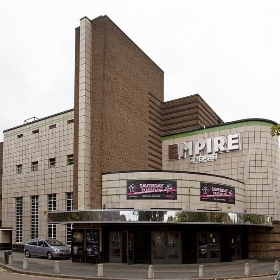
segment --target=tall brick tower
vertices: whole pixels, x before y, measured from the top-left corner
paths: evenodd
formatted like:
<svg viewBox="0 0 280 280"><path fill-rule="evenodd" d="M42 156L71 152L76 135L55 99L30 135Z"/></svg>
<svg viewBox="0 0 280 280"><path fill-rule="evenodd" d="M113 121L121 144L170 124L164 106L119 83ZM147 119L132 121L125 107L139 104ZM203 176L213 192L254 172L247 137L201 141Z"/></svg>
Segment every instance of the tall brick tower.
<svg viewBox="0 0 280 280"><path fill-rule="evenodd" d="M74 154L75 159L74 172L74 208L80 210L102 208L101 194L102 182L102 173L109 172L131 170L156 170L162 168L162 147L161 136L162 106L164 95L164 72L106 16L102 16L90 21L86 16L80 20L80 27L76 28L75 75L75 121Z"/></svg>

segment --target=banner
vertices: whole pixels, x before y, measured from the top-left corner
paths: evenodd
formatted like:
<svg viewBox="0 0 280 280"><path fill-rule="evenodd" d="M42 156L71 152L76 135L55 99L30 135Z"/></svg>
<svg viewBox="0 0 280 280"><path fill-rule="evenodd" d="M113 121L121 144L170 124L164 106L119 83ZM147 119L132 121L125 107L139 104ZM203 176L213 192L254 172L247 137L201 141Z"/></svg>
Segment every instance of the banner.
<svg viewBox="0 0 280 280"><path fill-rule="evenodd" d="M157 180L137 180L135 181L127 181L127 199L157 199L172 200L176 200L177 198L177 181Z"/></svg>
<svg viewBox="0 0 280 280"><path fill-rule="evenodd" d="M220 202L221 203L235 204L235 188L233 187L216 184L200 182L200 201Z"/></svg>

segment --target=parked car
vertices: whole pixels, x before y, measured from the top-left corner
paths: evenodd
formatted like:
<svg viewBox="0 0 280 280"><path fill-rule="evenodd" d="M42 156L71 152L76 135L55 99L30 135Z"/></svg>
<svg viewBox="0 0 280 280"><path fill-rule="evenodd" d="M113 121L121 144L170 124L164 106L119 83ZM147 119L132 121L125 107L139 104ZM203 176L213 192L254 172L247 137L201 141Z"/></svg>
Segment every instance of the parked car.
<svg viewBox="0 0 280 280"><path fill-rule="evenodd" d="M275 279L276 280L280 280L280 271L279 271L276 276Z"/></svg>
<svg viewBox="0 0 280 280"><path fill-rule="evenodd" d="M71 256L71 252L70 248L60 241L53 239L43 239L35 238L37 239L32 239L27 242L24 247L24 253L27 258L32 256L41 257L46 257L51 260L51 259L56 258L70 258Z"/></svg>

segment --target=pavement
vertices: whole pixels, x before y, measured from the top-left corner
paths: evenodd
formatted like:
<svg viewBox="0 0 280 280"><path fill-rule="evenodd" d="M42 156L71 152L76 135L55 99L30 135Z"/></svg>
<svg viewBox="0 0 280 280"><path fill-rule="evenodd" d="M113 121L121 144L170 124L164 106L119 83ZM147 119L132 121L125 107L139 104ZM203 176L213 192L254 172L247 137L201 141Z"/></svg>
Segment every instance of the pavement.
<svg viewBox="0 0 280 280"><path fill-rule="evenodd" d="M177 280L203 279L212 280L238 279L245 278L245 265L249 273L249 277L259 277L260 280L265 276L275 276L277 272L274 271L275 266L278 267L279 265L273 261L267 262L259 262L255 260L244 260L229 262L203 264L203 268L198 264L170 264L160 265L156 264L151 267L147 264L131 264L133 265L121 264L103 263L102 265L85 263L72 263L72 260L66 260L62 259L54 260L49 260L45 258L30 258L26 259L23 253L16 252L12 252L13 263L8 265L5 262L4 251L0 251L0 268L10 271L24 274L45 276L46 277L54 277L54 279L59 279L63 278L70 279L101 279L105 280L110 279L119 280L130 279L139 280L148 279L148 271L153 269L154 273L154 279ZM204 278L199 278L199 270L204 269ZM28 269L23 269L25 261L28 265ZM54 271L59 272L54 274Z"/></svg>

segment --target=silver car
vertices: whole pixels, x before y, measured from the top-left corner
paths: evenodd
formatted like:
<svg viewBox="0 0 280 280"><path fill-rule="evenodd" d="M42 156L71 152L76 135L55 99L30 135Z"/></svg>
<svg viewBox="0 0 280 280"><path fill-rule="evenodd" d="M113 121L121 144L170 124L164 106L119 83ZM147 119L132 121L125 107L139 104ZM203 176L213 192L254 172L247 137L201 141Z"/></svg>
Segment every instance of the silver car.
<svg viewBox="0 0 280 280"><path fill-rule="evenodd" d="M51 259L56 258L70 258L71 256L71 252L70 248L60 241L53 239L43 239L35 238L37 239L32 239L27 242L24 247L24 253L27 258L32 256L41 257L46 257L51 260Z"/></svg>

